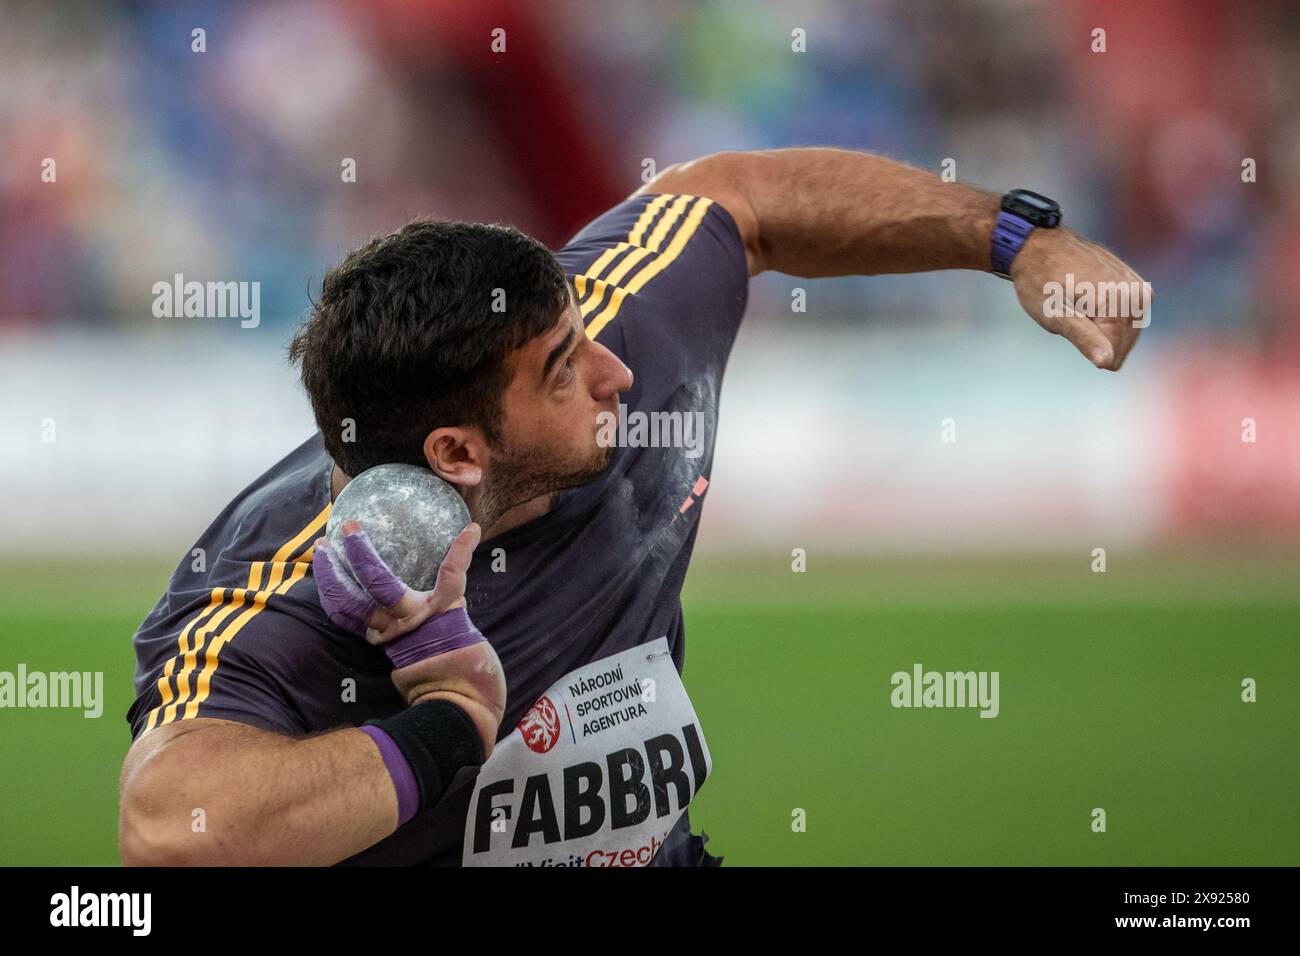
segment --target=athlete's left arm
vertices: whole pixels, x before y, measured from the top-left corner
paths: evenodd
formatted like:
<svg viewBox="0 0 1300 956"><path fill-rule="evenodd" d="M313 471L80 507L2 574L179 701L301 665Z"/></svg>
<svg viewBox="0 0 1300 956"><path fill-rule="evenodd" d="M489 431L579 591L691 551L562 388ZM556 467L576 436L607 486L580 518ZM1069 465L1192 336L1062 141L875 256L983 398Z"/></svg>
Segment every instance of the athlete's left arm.
<svg viewBox="0 0 1300 956"><path fill-rule="evenodd" d="M1000 197L877 155L834 148L791 148L772 150L723 152L669 167L637 192L690 194L712 198L733 216L744 244L750 275L772 270L803 277L903 273L948 269L990 270L991 235L999 213ZM1150 290L1133 270L1104 248L1063 228L1034 230L1012 264L1011 275L1020 304L1041 326L1068 339L1097 367L1117 371L1133 345L1150 309ZM1082 290L1112 288L1100 283L1138 283L1144 308L1138 315L1106 315L1104 296L1090 295L1091 309L1082 298ZM1076 292L1076 301L1059 310L1047 292L1049 282Z"/></svg>

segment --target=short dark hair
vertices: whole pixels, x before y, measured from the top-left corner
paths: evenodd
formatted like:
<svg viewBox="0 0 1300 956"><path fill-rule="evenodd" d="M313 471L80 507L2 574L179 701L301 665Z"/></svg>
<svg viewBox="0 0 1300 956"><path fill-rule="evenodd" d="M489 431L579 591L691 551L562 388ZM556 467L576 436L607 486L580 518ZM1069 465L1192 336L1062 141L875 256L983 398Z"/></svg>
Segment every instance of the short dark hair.
<svg viewBox="0 0 1300 956"><path fill-rule="evenodd" d="M350 253L325 275L318 300L288 346L290 359L297 363L328 453L349 476L387 462L426 464L422 448L426 435L436 427L466 425L480 427L491 442L499 440L503 394L513 372L508 355L525 343L555 326L568 304L569 288L562 268L546 246L509 226L419 219ZM353 441L343 441L344 419L355 421Z"/></svg>

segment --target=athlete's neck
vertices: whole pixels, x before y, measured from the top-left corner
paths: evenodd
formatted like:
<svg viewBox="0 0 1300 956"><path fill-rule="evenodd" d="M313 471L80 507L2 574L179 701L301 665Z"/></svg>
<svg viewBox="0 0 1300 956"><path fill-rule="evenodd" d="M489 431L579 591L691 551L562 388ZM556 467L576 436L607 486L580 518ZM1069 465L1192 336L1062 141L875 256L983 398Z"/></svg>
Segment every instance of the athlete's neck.
<svg viewBox="0 0 1300 956"><path fill-rule="evenodd" d="M491 525L485 529L481 541L485 541L547 513L555 506L558 492L551 492L509 508L501 514L491 517ZM331 502L335 499L352 478L335 465L331 475ZM479 515L473 515L475 520L479 520Z"/></svg>
<svg viewBox="0 0 1300 956"><path fill-rule="evenodd" d="M559 492L551 492L510 508L501 515L484 534L482 540L488 540L507 531L544 515L554 508Z"/></svg>

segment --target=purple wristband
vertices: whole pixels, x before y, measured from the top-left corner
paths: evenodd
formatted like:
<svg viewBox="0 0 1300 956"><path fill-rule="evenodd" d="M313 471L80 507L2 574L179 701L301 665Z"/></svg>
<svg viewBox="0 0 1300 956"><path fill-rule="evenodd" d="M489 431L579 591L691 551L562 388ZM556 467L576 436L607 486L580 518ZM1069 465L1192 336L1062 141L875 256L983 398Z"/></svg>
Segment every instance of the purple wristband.
<svg viewBox="0 0 1300 956"><path fill-rule="evenodd" d="M395 789L398 803L399 827L414 817L419 803L419 793L417 781L408 761L392 738L383 730L371 724L358 728L371 737L378 747Z"/></svg>
<svg viewBox="0 0 1300 956"><path fill-rule="evenodd" d="M427 658L483 641L484 637L470 620L465 607L458 607L438 614L424 622L415 630L383 645L395 668L405 667Z"/></svg>
<svg viewBox="0 0 1300 956"><path fill-rule="evenodd" d="M1020 216L1003 210L999 214L991 238L991 273L1009 279L1011 266L1014 260L1035 228L1032 223Z"/></svg>

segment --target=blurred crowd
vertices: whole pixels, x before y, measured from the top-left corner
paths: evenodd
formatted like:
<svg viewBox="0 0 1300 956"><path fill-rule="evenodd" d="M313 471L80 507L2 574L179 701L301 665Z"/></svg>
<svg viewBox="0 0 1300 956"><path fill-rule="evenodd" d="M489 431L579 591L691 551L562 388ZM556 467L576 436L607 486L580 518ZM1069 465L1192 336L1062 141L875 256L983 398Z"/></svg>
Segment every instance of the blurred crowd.
<svg viewBox="0 0 1300 956"><path fill-rule="evenodd" d="M1152 336L1228 338L1251 350L1300 349L1300 8L1283 0L989 0L985 2L794 0L439 0L24 3L0 3L0 327L158 327L150 288L173 277L260 281L264 327L285 330L300 317L326 268L353 245L419 215L512 222L556 246L587 219L638 186L648 159L658 167L717 150L818 144L874 150L937 171L951 158L958 179L991 188L1032 187L1060 199L1070 223L1128 258L1158 290ZM929 316L967 328L1000 322L994 295L963 282L848 279L823 282L805 320L874 322ZM789 310L791 279L767 276L755 284L751 312L767 315ZM355 161L356 182L344 181L346 161ZM1253 160L1254 182L1243 182L1244 161Z"/></svg>

